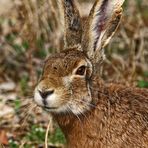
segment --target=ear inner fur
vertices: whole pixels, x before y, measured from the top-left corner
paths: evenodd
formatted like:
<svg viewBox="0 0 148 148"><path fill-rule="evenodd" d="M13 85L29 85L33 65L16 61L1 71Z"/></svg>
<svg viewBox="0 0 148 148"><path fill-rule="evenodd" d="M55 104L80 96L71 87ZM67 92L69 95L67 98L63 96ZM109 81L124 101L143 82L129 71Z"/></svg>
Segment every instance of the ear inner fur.
<svg viewBox="0 0 148 148"><path fill-rule="evenodd" d="M101 48L104 48L109 42L112 36L113 36L117 29L119 25L122 15L122 8L118 8L120 9L117 9L112 17L111 21L110 21L105 34L102 38L102 41Z"/></svg>
<svg viewBox="0 0 148 148"><path fill-rule="evenodd" d="M102 60L104 56L102 50L104 49L102 49L109 41L115 32L118 25L120 21L121 15L121 7L124 1L125 0L97 0L93 7L92 8L90 14L88 18L88 22L86 22L85 29L82 39L82 47L85 51L90 59L93 60L94 63L97 63ZM85 42L87 41L88 43Z"/></svg>
<svg viewBox="0 0 148 148"><path fill-rule="evenodd" d="M98 12L97 11L96 16L100 14L98 13L101 13L105 15L101 15L99 19L99 16L97 19L99 20L96 20L98 23L97 22L93 28L94 32L95 30L97 34L98 34L95 39L93 47L92 51L93 50L94 53L96 50L98 41L100 37L102 31L104 30L105 26L105 22L107 18L106 15L106 7L108 6L106 6L108 2L108 0L104 0L101 5L100 7L100 11L99 9Z"/></svg>

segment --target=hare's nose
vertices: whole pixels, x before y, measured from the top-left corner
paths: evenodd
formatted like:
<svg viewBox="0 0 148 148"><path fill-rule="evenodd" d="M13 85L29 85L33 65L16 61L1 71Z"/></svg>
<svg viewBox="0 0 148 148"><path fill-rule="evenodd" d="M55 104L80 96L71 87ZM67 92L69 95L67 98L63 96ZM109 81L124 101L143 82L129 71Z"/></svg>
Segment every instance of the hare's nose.
<svg viewBox="0 0 148 148"><path fill-rule="evenodd" d="M45 99L49 96L53 94L54 92L54 90L43 91L39 90L39 92L42 98Z"/></svg>

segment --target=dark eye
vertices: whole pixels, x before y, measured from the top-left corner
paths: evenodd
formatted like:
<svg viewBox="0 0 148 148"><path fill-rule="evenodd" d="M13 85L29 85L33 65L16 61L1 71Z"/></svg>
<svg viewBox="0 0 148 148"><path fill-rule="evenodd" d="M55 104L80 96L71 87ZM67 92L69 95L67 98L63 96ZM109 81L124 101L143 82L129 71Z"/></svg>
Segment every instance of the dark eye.
<svg viewBox="0 0 148 148"><path fill-rule="evenodd" d="M78 68L76 72L76 75L81 75L81 76L85 74L86 67L84 66L82 66Z"/></svg>

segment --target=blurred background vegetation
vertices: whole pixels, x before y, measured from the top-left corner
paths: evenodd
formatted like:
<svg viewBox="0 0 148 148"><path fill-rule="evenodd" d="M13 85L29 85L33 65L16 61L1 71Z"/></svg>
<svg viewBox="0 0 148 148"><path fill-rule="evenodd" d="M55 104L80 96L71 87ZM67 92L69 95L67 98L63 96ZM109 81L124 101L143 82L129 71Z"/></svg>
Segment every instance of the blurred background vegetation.
<svg viewBox="0 0 148 148"><path fill-rule="evenodd" d="M46 130L49 121L52 121L50 123L48 143L50 148L59 147L64 147L65 140L63 135L58 127L49 114L39 108L33 107L32 99L33 95L33 90L41 73L44 60L49 54L62 50L63 46L63 28L61 24L61 20L60 11L57 4L57 0L0 0L0 147L17 148L44 147L44 143ZM143 87L148 88L148 4L147 0L126 0L124 4L124 11L122 21L118 30L111 42L106 48L106 59L100 69L100 73L105 81L113 81L131 86ZM80 9L83 14L84 15L88 14L88 11L91 7L94 0L77 0L80 4Z"/></svg>

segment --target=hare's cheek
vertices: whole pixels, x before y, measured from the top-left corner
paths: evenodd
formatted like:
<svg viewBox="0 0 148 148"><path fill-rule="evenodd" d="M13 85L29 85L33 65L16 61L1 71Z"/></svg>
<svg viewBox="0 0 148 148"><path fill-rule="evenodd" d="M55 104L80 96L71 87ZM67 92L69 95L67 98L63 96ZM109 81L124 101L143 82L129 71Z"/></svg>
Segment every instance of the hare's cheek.
<svg viewBox="0 0 148 148"><path fill-rule="evenodd" d="M72 80L73 79L69 76L66 76L62 78L63 84L65 88L69 88L71 84Z"/></svg>
<svg viewBox="0 0 148 148"><path fill-rule="evenodd" d="M79 95L86 94L87 92L87 86L85 78L74 78L72 84L73 88L72 86L73 90L73 92L77 93Z"/></svg>

